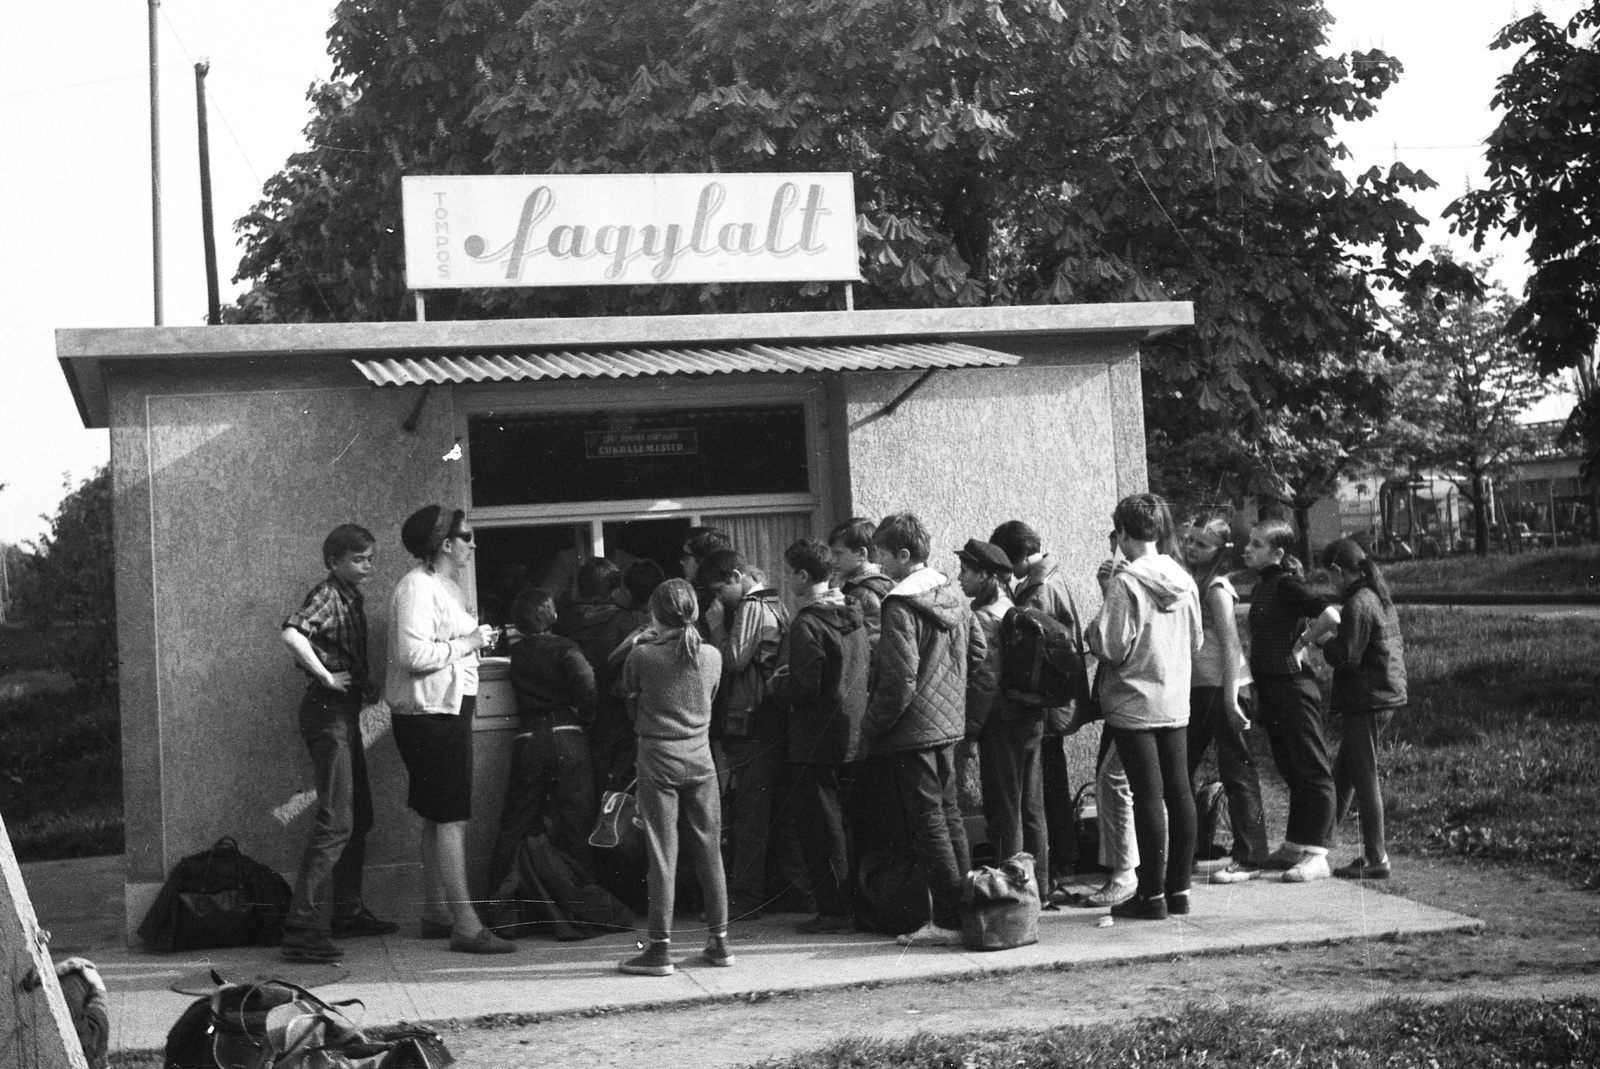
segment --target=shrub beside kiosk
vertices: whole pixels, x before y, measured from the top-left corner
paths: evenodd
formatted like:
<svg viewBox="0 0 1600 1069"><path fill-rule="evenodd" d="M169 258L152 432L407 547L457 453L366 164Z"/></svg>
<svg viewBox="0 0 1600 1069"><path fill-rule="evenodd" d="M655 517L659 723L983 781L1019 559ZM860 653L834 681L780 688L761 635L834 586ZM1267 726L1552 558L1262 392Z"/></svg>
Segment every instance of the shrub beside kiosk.
<svg viewBox="0 0 1600 1069"><path fill-rule="evenodd" d="M1062 562L1080 605L1093 609L1107 517L1118 498L1147 488L1138 345L1145 337L1192 323L1189 303L1126 304L603 318L59 330L56 352L87 427L111 429L129 937L175 862L225 837L285 874L297 864L308 818L291 803L311 778L293 714L303 680L276 639L281 619L321 574L320 539L339 522L360 522L379 537L378 567L367 593L375 670L381 674L388 592L409 566L397 534L402 519L429 501L467 509L481 544L467 591L485 621L498 622L515 587L535 581L565 596L582 557L657 558L671 576L688 526L716 524L767 574L780 575L782 548L848 517L914 509L933 532L933 565L954 575L953 548L1015 516L1033 524ZM448 286L855 280L857 259L849 176L776 174L406 179L408 280L418 290ZM369 749L377 825L368 841L368 898L381 916L412 917L420 900L416 818L404 807L405 775L386 737ZM475 811L468 852L486 861L504 787L515 708L501 663L486 664L475 733ZM1068 740L1077 781L1093 774L1094 730Z"/></svg>

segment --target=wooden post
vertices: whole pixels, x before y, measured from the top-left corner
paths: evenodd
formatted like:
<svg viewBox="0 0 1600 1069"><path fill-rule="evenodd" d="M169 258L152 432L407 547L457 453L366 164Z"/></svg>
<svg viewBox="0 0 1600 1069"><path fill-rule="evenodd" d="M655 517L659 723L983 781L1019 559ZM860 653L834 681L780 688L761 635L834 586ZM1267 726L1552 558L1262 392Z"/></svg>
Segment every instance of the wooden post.
<svg viewBox="0 0 1600 1069"><path fill-rule="evenodd" d="M3 821L0 817L0 912L0 947L3 951L6 994L0 996L0 1064L27 1069L88 1069L86 1061L60 987L48 949L49 934L40 929Z"/></svg>

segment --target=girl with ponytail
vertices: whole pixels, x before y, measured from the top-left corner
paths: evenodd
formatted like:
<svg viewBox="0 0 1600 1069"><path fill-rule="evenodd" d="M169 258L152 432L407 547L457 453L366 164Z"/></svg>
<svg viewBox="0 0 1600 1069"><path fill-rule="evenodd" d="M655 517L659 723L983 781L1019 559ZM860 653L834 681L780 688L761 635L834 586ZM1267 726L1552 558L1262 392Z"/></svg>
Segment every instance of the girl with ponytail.
<svg viewBox="0 0 1600 1069"><path fill-rule="evenodd" d="M1377 764L1380 740L1393 717L1408 701L1403 642L1398 617L1388 586L1375 563L1354 540L1340 539L1325 547L1320 560L1343 599L1337 631L1312 637L1323 644L1324 657L1334 670L1330 709L1342 715L1342 737L1334 768L1338 820L1347 815L1353 800L1358 810L1364 853L1332 873L1346 879L1386 879L1391 871L1386 849L1383 806Z"/></svg>
<svg viewBox="0 0 1600 1069"><path fill-rule="evenodd" d="M1188 769L1191 782L1208 748L1215 742L1218 771L1227 801L1233 836L1230 864L1210 875L1211 883L1230 884L1259 878L1269 857L1258 770L1246 739L1253 704L1252 679L1238 633L1235 610L1239 597L1229 578L1239 559L1228 518L1214 515L1185 530L1182 539L1183 557L1200 593L1204 641L1192 664L1188 737Z"/></svg>
<svg viewBox="0 0 1600 1069"><path fill-rule="evenodd" d="M730 966L734 960L727 944L727 890L720 848L721 818L718 782L709 744L711 707L722 672L722 656L713 646L703 643L695 625L700 612L693 588L683 579L671 579L658 586L649 601L652 625L638 636L622 670L622 687L638 738L637 803L645 828L648 855L649 945L643 953L618 963L622 973L665 977L675 971L670 944L680 826L702 890L710 937L701 957L712 966Z"/></svg>

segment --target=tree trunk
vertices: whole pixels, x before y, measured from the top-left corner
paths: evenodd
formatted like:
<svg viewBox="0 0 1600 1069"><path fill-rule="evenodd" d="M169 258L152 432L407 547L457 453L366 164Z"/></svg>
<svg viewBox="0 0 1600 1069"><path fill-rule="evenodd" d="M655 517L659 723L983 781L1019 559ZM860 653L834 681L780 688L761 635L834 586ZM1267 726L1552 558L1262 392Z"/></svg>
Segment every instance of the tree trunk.
<svg viewBox="0 0 1600 1069"><path fill-rule="evenodd" d="M1314 501L1302 505L1298 500L1292 506L1295 524L1297 528L1299 541L1298 550L1301 559L1308 571L1315 567L1316 563L1311 553L1311 546L1309 526L1309 510Z"/></svg>
<svg viewBox="0 0 1600 1069"><path fill-rule="evenodd" d="M1487 480L1484 471L1479 470L1472 473L1472 480L1474 500L1474 545L1476 556L1487 557L1489 548L1489 530L1488 517L1484 506L1487 499Z"/></svg>

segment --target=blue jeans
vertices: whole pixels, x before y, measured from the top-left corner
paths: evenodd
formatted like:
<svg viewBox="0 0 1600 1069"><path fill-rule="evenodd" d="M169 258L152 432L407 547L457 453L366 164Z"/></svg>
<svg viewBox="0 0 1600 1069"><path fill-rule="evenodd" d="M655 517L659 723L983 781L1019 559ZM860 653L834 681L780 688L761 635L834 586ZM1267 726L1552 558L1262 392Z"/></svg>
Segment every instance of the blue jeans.
<svg viewBox="0 0 1600 1069"><path fill-rule="evenodd" d="M299 708L299 726L312 760L318 801L314 823L302 857L285 930L329 933L332 918L354 916L362 907L361 896L366 837L373 825L373 811L359 717L362 701L360 693L341 693L313 685L306 693Z"/></svg>
<svg viewBox="0 0 1600 1069"><path fill-rule="evenodd" d="M1300 846L1326 848L1330 843L1335 812L1336 794L1330 759L1322 722L1321 697L1315 678L1307 671L1297 676L1262 676L1255 679L1258 717L1266 729L1274 760L1289 792L1289 809L1285 839Z"/></svg>
<svg viewBox="0 0 1600 1069"><path fill-rule="evenodd" d="M1223 688L1206 686L1192 688L1188 732L1188 767L1191 780L1208 747L1215 740L1219 775L1227 799L1233 836L1231 855L1235 861L1257 868L1264 864L1269 854L1258 771L1244 736L1230 721L1223 708ZM1240 704L1247 707L1246 694L1241 691Z"/></svg>
<svg viewBox="0 0 1600 1069"><path fill-rule="evenodd" d="M926 877L932 900L932 923L941 928L960 929L959 908L963 879L970 866L970 855L959 805L953 742L930 749L896 753L891 758L895 782L910 835L910 845Z"/></svg>
<svg viewBox="0 0 1600 1069"><path fill-rule="evenodd" d="M1334 768L1338 819L1342 822L1354 802L1358 811L1365 860L1373 865L1387 861L1385 818L1377 759L1381 740L1397 709L1345 713L1342 718L1342 736Z"/></svg>
<svg viewBox="0 0 1600 1069"><path fill-rule="evenodd" d="M497 895L505 878L511 873L518 848L526 837L545 830L547 819L552 826L551 843L570 858L583 875L593 880L594 870L588 838L594 826L596 805L592 783L591 756L585 732L571 728L556 730L552 716L535 714L522 717L513 741L507 788L491 859L489 893Z"/></svg>
<svg viewBox="0 0 1600 1069"><path fill-rule="evenodd" d="M992 716L986 723L979 738L979 759L983 809L991 842L1001 862L1024 850L1034 856L1036 878L1041 895L1048 898L1050 887L1051 845L1046 824L1041 749L1044 725L1043 718L1029 717L1006 719Z"/></svg>

